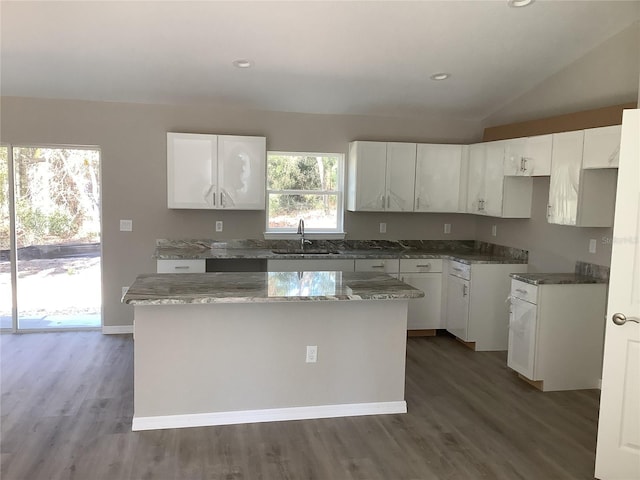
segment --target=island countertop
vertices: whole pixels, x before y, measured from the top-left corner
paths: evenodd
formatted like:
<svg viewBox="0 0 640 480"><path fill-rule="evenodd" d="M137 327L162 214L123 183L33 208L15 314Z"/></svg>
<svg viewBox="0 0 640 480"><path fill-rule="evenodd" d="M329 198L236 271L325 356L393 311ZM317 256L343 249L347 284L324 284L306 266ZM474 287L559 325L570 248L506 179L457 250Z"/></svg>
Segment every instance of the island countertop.
<svg viewBox="0 0 640 480"><path fill-rule="evenodd" d="M174 274L147 274L139 275L123 297L121 302L134 305L204 304L213 303L254 303L300 301L328 301L408 299L423 297L423 292L385 274L366 272L310 272L237 272Z"/></svg>

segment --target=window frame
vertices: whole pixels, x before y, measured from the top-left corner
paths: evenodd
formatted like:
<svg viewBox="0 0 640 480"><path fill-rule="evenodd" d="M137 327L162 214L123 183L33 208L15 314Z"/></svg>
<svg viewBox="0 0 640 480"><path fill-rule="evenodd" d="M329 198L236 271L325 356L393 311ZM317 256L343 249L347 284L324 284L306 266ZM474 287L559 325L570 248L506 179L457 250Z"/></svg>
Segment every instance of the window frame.
<svg viewBox="0 0 640 480"><path fill-rule="evenodd" d="M265 192L266 199L265 218L265 230L264 235L265 239L290 239L297 236L297 227L283 227L275 228L269 227L270 214L269 199L271 194L300 195L334 195L338 198L336 202L337 208L337 224L335 229L305 227L305 237L313 239L343 239L346 235L344 231L345 195L344 189L345 185L345 153L293 151L267 151L267 161L265 181L266 181ZM337 157L338 161L337 170L337 182L335 190L275 190L269 189L269 170L268 163L270 155L291 156L306 156Z"/></svg>

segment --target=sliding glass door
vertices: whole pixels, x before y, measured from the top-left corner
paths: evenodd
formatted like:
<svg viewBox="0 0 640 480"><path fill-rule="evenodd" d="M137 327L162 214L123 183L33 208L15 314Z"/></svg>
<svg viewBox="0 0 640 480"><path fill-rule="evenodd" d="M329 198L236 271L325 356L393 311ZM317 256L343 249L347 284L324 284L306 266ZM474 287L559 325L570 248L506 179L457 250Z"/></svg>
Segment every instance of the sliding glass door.
<svg viewBox="0 0 640 480"><path fill-rule="evenodd" d="M94 328L101 326L101 240L100 213L100 151L95 149L71 147L35 147L13 146L12 151L14 181L13 196L8 195L15 212L15 277L16 307L15 322L10 315L15 331L36 330ZM3 306L0 318L5 319L5 296L11 296L11 288L7 294L5 271L10 269L5 266L3 255L1 288L3 297ZM1 248L5 253L5 244Z"/></svg>

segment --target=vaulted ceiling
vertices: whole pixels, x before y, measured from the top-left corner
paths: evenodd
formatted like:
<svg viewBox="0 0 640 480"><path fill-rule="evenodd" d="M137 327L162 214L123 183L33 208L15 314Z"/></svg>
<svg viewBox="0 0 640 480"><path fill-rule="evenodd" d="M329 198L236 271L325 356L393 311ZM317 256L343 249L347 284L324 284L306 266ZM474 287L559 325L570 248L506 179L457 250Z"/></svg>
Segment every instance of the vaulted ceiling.
<svg viewBox="0 0 640 480"><path fill-rule="evenodd" d="M537 1L525 8L509 8L506 0L446 1L291 1L119 2L51 1L1 1L1 95L146 103L231 105L243 108L292 112L408 116L440 114L478 120L485 118L502 105L526 92L640 19L640 1ZM239 58L252 61L252 68L240 69L231 63ZM438 71L452 74L447 81L433 81L429 77Z"/></svg>

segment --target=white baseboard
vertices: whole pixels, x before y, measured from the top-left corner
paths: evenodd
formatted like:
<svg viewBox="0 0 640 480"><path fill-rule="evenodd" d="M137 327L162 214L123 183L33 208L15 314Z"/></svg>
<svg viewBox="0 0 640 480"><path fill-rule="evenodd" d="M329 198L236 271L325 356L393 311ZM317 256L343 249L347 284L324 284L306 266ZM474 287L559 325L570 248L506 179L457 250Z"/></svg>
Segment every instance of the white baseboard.
<svg viewBox="0 0 640 480"><path fill-rule="evenodd" d="M133 417L132 431L194 427L266 422L341 417L386 414L407 413L406 401L395 401L393 402L384 402L298 407L237 411L143 417Z"/></svg>
<svg viewBox="0 0 640 480"><path fill-rule="evenodd" d="M102 329L102 333L105 334L132 334L133 332L133 325L123 325L119 326L103 326Z"/></svg>

